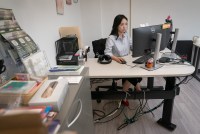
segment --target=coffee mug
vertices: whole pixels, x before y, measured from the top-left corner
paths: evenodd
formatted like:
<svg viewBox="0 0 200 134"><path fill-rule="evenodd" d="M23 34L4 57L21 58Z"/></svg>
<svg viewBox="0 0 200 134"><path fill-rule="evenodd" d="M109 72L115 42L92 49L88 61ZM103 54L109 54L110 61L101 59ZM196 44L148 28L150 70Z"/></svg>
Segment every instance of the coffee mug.
<svg viewBox="0 0 200 134"><path fill-rule="evenodd" d="M6 66L4 64L4 60L2 59L0 59L0 74L6 71Z"/></svg>
<svg viewBox="0 0 200 134"><path fill-rule="evenodd" d="M200 37L198 36L194 36L193 39L193 44L199 46L200 46Z"/></svg>

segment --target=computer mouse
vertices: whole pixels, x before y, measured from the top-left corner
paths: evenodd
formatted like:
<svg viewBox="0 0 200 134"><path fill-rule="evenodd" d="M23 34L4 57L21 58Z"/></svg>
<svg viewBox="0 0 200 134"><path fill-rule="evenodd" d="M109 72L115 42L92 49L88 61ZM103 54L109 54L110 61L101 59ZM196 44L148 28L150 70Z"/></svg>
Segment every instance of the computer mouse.
<svg viewBox="0 0 200 134"><path fill-rule="evenodd" d="M124 64L128 63L124 60L120 62L122 63L120 64Z"/></svg>

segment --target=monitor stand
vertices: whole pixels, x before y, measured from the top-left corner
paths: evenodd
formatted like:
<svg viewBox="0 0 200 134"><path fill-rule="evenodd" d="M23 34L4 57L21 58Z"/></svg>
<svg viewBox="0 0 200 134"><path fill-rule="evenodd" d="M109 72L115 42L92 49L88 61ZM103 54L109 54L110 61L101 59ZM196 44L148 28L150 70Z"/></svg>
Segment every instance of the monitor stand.
<svg viewBox="0 0 200 134"><path fill-rule="evenodd" d="M158 64L156 63L158 59L159 55L160 46L161 42L162 34L161 33L157 33L156 39L156 43L154 55L153 67L149 68L145 67L147 66L145 65L141 67L149 71L152 71L162 67L164 65Z"/></svg>
<svg viewBox="0 0 200 134"><path fill-rule="evenodd" d="M175 53L177 42L177 41L179 30L177 27L175 30L175 32L173 32L174 36L173 42L171 50L171 52L167 52L161 55L163 56L160 57L166 57L171 59L172 60L177 59L178 58L176 53Z"/></svg>
<svg viewBox="0 0 200 134"><path fill-rule="evenodd" d="M158 64L157 64L151 68L147 68L145 65L143 66L140 67L143 68L149 71L157 70L158 69L162 67L164 65Z"/></svg>

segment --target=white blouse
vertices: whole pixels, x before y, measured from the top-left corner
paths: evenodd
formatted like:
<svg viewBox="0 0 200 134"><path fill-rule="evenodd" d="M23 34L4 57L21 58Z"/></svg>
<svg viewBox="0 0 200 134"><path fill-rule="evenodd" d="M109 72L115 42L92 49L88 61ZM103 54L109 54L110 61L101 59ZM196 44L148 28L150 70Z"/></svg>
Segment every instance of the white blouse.
<svg viewBox="0 0 200 134"><path fill-rule="evenodd" d="M118 37L117 39L117 36L113 35L111 35L107 38L106 43L105 49L104 51L105 55L109 55L111 56L113 55L119 57L125 56L129 54L130 50L130 46L132 46L132 42L129 38L127 33L125 33L123 37Z"/></svg>

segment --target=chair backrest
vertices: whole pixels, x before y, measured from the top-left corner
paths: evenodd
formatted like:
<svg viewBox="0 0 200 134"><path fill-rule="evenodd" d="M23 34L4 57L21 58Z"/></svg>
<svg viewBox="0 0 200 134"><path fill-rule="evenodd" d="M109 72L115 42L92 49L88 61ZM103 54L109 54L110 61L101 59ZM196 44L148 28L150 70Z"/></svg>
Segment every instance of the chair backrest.
<svg viewBox="0 0 200 134"><path fill-rule="evenodd" d="M60 27L59 29L59 33L61 38L66 36L69 35L75 34L77 36L78 40L78 42L79 48L83 48L83 44L81 39L80 28L78 26L74 26L72 27Z"/></svg>
<svg viewBox="0 0 200 134"><path fill-rule="evenodd" d="M99 55L104 55L104 53L106 41L107 38L103 38L98 40L92 41L93 49L93 51L95 55L95 58L98 58Z"/></svg>

